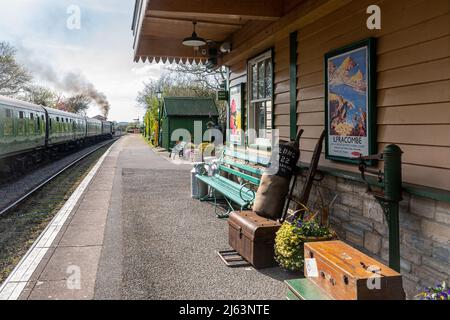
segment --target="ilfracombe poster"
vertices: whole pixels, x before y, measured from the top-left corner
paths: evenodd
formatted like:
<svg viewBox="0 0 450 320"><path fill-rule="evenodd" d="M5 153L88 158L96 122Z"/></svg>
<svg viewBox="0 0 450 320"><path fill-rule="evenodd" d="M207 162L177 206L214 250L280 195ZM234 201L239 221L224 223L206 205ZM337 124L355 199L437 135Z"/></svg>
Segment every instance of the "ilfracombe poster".
<svg viewBox="0 0 450 320"><path fill-rule="evenodd" d="M373 87L374 83L374 52L373 39L369 39L353 45L330 52L325 56L326 80L326 123L327 127L326 152L326 158L336 160L353 161L360 156L364 156L375 153L374 144L375 135L373 122L374 118L373 112L375 107Z"/></svg>
<svg viewBox="0 0 450 320"><path fill-rule="evenodd" d="M229 140L231 144L241 145L242 141L242 109L243 101L242 103L243 95L242 97L243 89L243 85L241 84L230 88L230 97L229 120Z"/></svg>

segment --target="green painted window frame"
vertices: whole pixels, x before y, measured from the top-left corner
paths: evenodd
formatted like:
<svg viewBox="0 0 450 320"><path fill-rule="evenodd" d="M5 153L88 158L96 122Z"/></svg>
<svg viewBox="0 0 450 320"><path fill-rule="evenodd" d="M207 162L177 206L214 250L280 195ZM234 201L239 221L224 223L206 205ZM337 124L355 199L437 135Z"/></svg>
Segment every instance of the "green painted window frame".
<svg viewBox="0 0 450 320"><path fill-rule="evenodd" d="M246 117L246 129L248 130L252 128L254 129L254 124L250 125L250 118L248 113L251 111L252 107L251 108L252 103L265 102L265 103L270 102L270 122L271 126L270 129L268 128L267 107L266 108L266 115L265 120L266 124L265 129L268 130L274 130L274 120L275 116L274 109L274 91L275 87L274 82L274 69L275 71L274 55L275 53L273 47L263 51L251 58L247 60L246 66L247 74L247 82L246 91L247 103L245 107ZM271 64L271 79L270 83L271 87L271 93L270 97L266 96L265 98L261 99L252 99L252 84L251 65L256 64L261 61L270 60ZM249 147L250 143L248 140L248 134L246 134L245 141L245 148ZM255 121L257 120L253 119Z"/></svg>

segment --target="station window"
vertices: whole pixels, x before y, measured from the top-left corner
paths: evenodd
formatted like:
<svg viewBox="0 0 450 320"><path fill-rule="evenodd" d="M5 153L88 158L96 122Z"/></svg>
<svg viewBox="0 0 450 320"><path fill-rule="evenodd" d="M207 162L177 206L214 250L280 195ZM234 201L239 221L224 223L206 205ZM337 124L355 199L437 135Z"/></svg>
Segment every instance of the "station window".
<svg viewBox="0 0 450 320"><path fill-rule="evenodd" d="M23 111L19 111L19 119L24 119L24 112Z"/></svg>
<svg viewBox="0 0 450 320"><path fill-rule="evenodd" d="M269 51L253 59L248 61L248 77L249 81L248 90L249 107L248 114L248 129L254 129L255 135L249 133L248 140L248 144L266 145L270 142L273 116L272 100L273 96L273 69L272 52Z"/></svg>
<svg viewBox="0 0 450 320"><path fill-rule="evenodd" d="M12 118L12 114L13 114L12 110L8 109L6 109L6 117L8 118Z"/></svg>

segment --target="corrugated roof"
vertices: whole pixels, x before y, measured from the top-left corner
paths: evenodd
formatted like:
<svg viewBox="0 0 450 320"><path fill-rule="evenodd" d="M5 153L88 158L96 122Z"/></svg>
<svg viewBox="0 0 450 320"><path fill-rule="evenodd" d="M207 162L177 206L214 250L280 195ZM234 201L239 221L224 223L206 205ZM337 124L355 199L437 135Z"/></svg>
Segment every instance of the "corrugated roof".
<svg viewBox="0 0 450 320"><path fill-rule="evenodd" d="M164 107L168 116L218 116L218 111L213 98L204 97L164 97Z"/></svg>

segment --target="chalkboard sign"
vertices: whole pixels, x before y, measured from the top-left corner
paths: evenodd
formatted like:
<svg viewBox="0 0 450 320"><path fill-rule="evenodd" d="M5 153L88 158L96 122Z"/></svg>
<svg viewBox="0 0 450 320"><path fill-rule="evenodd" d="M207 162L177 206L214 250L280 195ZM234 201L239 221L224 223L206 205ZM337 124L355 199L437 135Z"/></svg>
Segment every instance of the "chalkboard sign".
<svg viewBox="0 0 450 320"><path fill-rule="evenodd" d="M298 146L294 141L289 143L279 145L279 157L278 164L279 166L277 174L279 176L289 178L295 173L296 166L299 159L299 150Z"/></svg>

